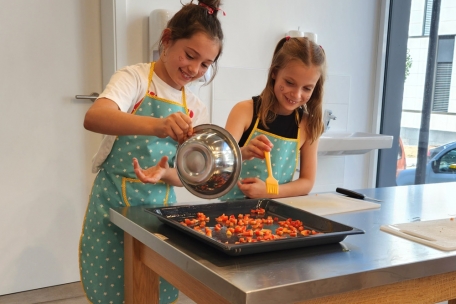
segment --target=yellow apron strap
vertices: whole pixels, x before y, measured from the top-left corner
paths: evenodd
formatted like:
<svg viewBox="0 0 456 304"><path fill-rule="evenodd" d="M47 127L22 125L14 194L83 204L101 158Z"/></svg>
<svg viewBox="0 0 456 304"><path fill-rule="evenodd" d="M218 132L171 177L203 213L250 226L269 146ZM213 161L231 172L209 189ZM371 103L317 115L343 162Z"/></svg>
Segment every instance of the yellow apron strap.
<svg viewBox="0 0 456 304"><path fill-rule="evenodd" d="M148 89L145 94L145 96L147 95L150 90L150 86L152 81L152 79L154 72L155 62L151 62L151 65L148 78ZM185 88L184 86L181 91L182 91L182 98L183 106L187 115L189 114L188 108L186 103L186 99Z"/></svg>
<svg viewBox="0 0 456 304"><path fill-rule="evenodd" d="M297 137L298 146L299 146L300 140L300 124L299 115L298 111L295 111L296 116L296 120L298 124L298 128Z"/></svg>
<svg viewBox="0 0 456 304"><path fill-rule="evenodd" d="M183 106L185 110L185 112L188 116L189 114L189 112L187 107L186 100L185 87L182 87L182 96Z"/></svg>
<svg viewBox="0 0 456 304"><path fill-rule="evenodd" d="M257 128L259 121L259 117L257 117L257 119L253 128L252 129L252 130L249 136L245 142L244 144L248 143L251 139L254 133Z"/></svg>
<svg viewBox="0 0 456 304"><path fill-rule="evenodd" d="M154 70L155 62L151 62L151 65L148 78L148 88L146 92L146 96L149 91L150 91L150 87L151 83Z"/></svg>

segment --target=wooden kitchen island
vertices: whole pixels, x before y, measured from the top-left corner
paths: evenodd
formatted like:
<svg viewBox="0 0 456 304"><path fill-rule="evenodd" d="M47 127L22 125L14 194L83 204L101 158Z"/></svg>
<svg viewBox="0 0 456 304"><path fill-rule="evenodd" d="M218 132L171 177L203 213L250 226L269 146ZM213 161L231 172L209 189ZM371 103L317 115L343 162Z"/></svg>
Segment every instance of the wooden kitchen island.
<svg viewBox="0 0 456 304"><path fill-rule="evenodd" d="M153 215L144 211L144 207L131 207L111 209L110 220L125 231L125 261L126 303L158 303L158 277L162 276L197 303L281 303L435 303L448 300L450 304L456 303L456 285L456 251L442 251L381 231L380 225L456 217L456 198L452 193L456 187L456 183L434 184L359 190L366 195L383 200L379 209L324 216L335 221L364 230L365 234L347 236L341 243L241 256L229 256L161 222Z"/></svg>

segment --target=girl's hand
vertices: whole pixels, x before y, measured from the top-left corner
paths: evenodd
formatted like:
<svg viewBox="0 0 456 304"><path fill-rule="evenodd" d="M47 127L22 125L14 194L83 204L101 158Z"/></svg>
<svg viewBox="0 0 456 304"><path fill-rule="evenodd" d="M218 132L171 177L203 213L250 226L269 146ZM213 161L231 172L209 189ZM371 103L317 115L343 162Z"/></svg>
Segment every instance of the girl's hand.
<svg viewBox="0 0 456 304"><path fill-rule="evenodd" d="M251 140L246 146L242 147L241 151L242 151L243 160L250 160L254 158L264 159L264 152L270 152L273 146L273 145L268 138L264 135L259 135Z"/></svg>
<svg viewBox="0 0 456 304"><path fill-rule="evenodd" d="M137 159L133 158L134 171L139 180L140 180L144 183L148 183L155 184L161 180L169 168L168 157L164 155L161 159L157 165L146 169L141 168Z"/></svg>
<svg viewBox="0 0 456 304"><path fill-rule="evenodd" d="M237 184L240 189L244 194L246 197L254 199L259 198L266 198L272 196L269 194L267 194L266 190L266 186L265 182L257 178L246 178L242 180L237 182Z"/></svg>
<svg viewBox="0 0 456 304"><path fill-rule="evenodd" d="M175 140L180 144L184 142L187 139L193 134L193 130L191 118L187 115L181 112L175 112L164 118L159 119L157 129L156 136L160 138L170 137Z"/></svg>

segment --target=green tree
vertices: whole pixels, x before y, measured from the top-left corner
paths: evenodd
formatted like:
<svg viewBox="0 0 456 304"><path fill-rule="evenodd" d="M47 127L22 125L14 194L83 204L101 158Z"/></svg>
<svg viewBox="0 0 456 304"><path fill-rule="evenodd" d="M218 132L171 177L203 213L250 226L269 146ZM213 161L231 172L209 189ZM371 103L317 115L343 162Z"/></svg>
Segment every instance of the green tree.
<svg viewBox="0 0 456 304"><path fill-rule="evenodd" d="M410 69L412 65L412 61L413 61L411 56L410 53L409 49L407 48L406 60L405 71L405 77L404 81L406 80L410 73Z"/></svg>

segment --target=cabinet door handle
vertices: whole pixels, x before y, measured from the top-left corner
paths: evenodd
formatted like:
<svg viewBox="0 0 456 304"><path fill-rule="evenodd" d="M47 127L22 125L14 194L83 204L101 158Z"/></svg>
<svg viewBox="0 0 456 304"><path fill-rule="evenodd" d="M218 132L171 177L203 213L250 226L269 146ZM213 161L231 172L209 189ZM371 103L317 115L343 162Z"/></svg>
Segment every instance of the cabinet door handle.
<svg viewBox="0 0 456 304"><path fill-rule="evenodd" d="M90 95L75 95L75 98L78 99L89 99L93 102L98 98L99 94L95 92Z"/></svg>

